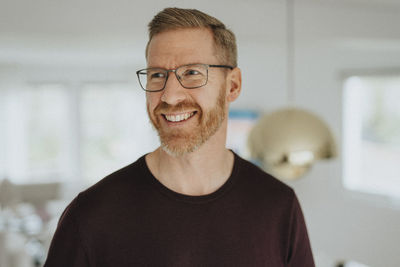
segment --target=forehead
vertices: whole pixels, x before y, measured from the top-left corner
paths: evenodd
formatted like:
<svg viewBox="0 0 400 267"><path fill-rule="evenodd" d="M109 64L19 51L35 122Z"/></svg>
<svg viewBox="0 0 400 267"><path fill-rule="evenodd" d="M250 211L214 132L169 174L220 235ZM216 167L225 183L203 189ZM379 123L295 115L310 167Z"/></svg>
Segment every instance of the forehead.
<svg viewBox="0 0 400 267"><path fill-rule="evenodd" d="M187 29L180 29L172 30L160 33L154 36L149 44L147 59L148 66L155 67L174 68L184 64L199 63L213 64L218 63L216 57L213 36L211 30L204 28L191 28Z"/></svg>

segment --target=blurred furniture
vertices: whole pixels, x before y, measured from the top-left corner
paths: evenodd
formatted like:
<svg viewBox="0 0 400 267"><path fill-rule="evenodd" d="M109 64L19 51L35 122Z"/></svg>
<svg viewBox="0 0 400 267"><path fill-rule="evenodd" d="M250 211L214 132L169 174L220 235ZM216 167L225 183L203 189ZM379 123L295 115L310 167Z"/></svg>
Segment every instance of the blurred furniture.
<svg viewBox="0 0 400 267"><path fill-rule="evenodd" d="M46 252L42 243L47 242L46 238L48 238L46 227L51 218L47 212L46 205L49 201L59 199L60 195L60 183L14 184L6 179L0 180L0 267L28 267L41 266Z"/></svg>

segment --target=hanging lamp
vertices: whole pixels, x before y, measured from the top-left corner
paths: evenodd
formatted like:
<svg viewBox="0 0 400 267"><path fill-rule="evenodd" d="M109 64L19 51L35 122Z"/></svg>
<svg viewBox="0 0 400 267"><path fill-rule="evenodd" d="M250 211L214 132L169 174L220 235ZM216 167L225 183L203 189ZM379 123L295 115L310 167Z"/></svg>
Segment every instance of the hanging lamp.
<svg viewBox="0 0 400 267"><path fill-rule="evenodd" d="M303 176L317 160L324 159L329 159L336 156L336 145L332 134L328 126L316 115L309 111L295 107L295 92L294 88L295 82L295 69L294 60L295 56L294 5L294 0L287 0L286 3L287 50L286 48L287 70L287 99L290 107L283 108L276 111L262 116L250 132L248 140L248 145L251 157L262 165L264 169L278 178L285 180L293 180Z"/></svg>

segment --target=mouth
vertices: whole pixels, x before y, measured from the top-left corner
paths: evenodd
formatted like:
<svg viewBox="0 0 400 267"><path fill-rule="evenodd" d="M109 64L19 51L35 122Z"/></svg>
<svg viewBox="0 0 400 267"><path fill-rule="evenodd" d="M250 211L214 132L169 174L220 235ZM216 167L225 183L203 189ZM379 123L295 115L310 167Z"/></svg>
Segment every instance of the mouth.
<svg viewBox="0 0 400 267"><path fill-rule="evenodd" d="M167 122L172 123L177 123L186 121L193 117L197 112L198 111L191 111L193 112L188 112L176 114L161 114Z"/></svg>

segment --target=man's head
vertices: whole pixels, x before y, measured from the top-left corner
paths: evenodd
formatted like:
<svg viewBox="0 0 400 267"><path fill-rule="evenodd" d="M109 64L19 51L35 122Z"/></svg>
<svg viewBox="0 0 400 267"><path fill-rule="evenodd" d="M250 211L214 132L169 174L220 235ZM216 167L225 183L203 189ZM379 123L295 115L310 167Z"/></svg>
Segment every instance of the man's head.
<svg viewBox="0 0 400 267"><path fill-rule="evenodd" d="M216 54L222 64L230 65L236 68L237 64L237 48L235 35L219 20L198 10L194 9L166 8L157 14L149 24L148 26L149 34L149 40L146 49L146 59L148 56L148 48L151 41L155 35L171 30L194 28L205 28L211 30L213 37Z"/></svg>
<svg viewBox="0 0 400 267"><path fill-rule="evenodd" d="M226 119L228 111L228 103L236 99L239 94L241 86L241 76L240 71L236 66L236 47L234 35L229 30L230 41L222 41L223 47L233 46L228 49L221 49L214 32L227 31L224 25L214 18L196 10L166 9L156 15L149 25L150 36L146 51L148 69L143 72L148 84L153 84L151 78L161 82L164 86L161 90L146 93L147 105L147 111L152 123L158 132L163 150L174 156L181 156L194 151L215 135L226 136ZM205 82L200 87L193 89L184 88L186 79L197 79L197 77ZM204 70L189 64L203 64ZM214 66L232 64L230 68ZM211 21L213 26L204 26L207 21Z"/></svg>

